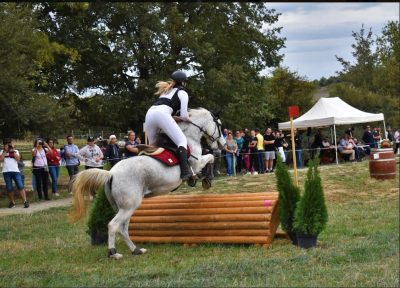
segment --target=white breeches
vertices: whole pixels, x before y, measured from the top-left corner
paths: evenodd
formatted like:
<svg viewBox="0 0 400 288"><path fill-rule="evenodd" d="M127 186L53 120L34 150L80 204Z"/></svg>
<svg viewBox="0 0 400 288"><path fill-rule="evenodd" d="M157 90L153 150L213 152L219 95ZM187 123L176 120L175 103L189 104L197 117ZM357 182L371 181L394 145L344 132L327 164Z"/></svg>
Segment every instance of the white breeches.
<svg viewBox="0 0 400 288"><path fill-rule="evenodd" d="M165 105L161 105L157 106L152 106L147 112L145 119L144 128L147 134L149 140L149 144L155 144L157 134L160 129L171 138L171 139L178 147L181 146L185 148L187 147L187 141L186 137L178 125L173 118L170 113L166 112Z"/></svg>
<svg viewBox="0 0 400 288"><path fill-rule="evenodd" d="M278 147L278 153L279 153L281 157L283 162L286 162L286 159L283 147Z"/></svg>

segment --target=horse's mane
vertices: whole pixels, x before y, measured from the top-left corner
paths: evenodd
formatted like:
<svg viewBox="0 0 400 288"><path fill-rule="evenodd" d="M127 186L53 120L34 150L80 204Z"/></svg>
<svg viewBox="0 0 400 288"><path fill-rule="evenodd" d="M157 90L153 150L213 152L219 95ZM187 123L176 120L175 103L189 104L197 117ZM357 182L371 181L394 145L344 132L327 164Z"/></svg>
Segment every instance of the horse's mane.
<svg viewBox="0 0 400 288"><path fill-rule="evenodd" d="M189 117L192 118L196 118L196 119L200 117L205 117L203 116L207 113L210 113L207 109L200 107L196 108L194 108L188 109Z"/></svg>
<svg viewBox="0 0 400 288"><path fill-rule="evenodd" d="M188 109L188 113L190 118L192 122L197 123L195 124L200 125L205 122L204 121L205 119L209 119L208 116L209 118L210 113L207 109L200 107L196 108L194 108ZM187 124L189 123L182 122L178 124L184 132L188 130L187 129L193 128L195 126L189 125Z"/></svg>

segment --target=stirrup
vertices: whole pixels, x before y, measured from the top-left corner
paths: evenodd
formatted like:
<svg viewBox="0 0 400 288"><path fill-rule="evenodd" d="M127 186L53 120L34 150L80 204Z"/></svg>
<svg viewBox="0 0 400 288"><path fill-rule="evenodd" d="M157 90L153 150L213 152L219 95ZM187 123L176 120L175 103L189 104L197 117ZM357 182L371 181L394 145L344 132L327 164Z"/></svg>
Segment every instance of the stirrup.
<svg viewBox="0 0 400 288"><path fill-rule="evenodd" d="M188 164L189 166L188 167L190 171L185 175L183 176L186 176L182 178L182 175L180 176L182 181L186 181L190 179L195 180L199 179L198 178L196 174L194 172L191 166ZM187 176L187 180L186 178Z"/></svg>

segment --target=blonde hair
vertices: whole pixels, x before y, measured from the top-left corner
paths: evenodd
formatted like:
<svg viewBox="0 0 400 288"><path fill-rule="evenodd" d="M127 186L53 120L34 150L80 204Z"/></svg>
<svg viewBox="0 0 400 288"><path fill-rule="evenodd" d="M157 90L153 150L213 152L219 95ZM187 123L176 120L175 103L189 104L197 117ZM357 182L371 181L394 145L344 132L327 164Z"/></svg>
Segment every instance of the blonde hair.
<svg viewBox="0 0 400 288"><path fill-rule="evenodd" d="M156 85L155 86L158 90L154 94L158 96L164 93L166 93L171 90L176 83L172 80L168 81L158 81Z"/></svg>

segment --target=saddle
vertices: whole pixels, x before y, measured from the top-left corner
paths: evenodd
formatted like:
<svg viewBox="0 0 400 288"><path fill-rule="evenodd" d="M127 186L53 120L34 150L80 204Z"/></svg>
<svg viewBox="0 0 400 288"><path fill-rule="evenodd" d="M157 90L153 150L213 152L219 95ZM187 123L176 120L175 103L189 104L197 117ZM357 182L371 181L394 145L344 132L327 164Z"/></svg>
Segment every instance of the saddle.
<svg viewBox="0 0 400 288"><path fill-rule="evenodd" d="M156 145L139 144L137 147L139 151L139 155L143 155L151 157L163 163L168 166L173 166L179 164L179 159L177 156L177 150L178 148L172 140L165 134L161 132L157 138ZM187 146L187 157L191 156L190 155L190 150Z"/></svg>

